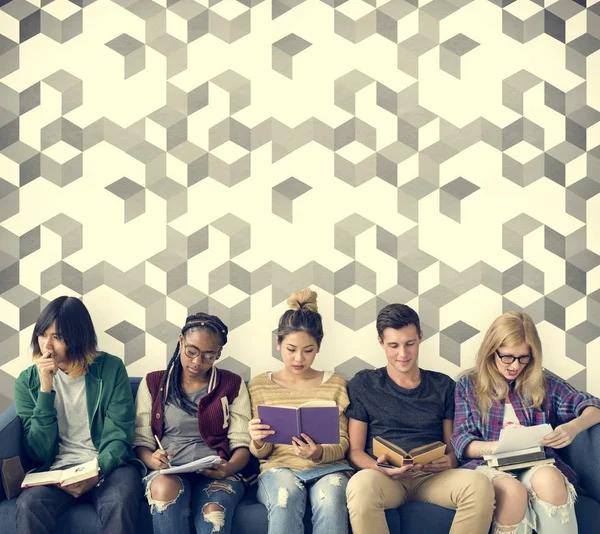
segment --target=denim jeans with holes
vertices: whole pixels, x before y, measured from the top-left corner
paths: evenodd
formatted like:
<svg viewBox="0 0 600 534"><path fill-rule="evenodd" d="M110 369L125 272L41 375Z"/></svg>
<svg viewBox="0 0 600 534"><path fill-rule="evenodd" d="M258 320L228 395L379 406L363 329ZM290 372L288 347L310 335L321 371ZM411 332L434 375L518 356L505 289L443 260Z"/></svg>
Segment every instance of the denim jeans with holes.
<svg viewBox="0 0 600 534"><path fill-rule="evenodd" d="M312 512L313 534L348 534L348 519L345 494L348 481L348 474L344 472L326 474L320 478L306 482L295 476L292 470L285 468L273 468L259 475L257 498L267 508L269 521L268 534L304 534L303 518L305 512L307 497L310 501Z"/></svg>
<svg viewBox="0 0 600 534"><path fill-rule="evenodd" d="M231 534L232 522L235 508L242 499L245 492L245 486L243 482L231 479L214 480L195 473L186 473L177 475L182 483L182 489L174 501L167 502L155 501L151 496L152 479L146 480L146 496L150 505L153 523L154 534L190 534L192 522L195 527L196 534ZM217 504L224 510L206 512L203 508L209 504Z"/></svg>

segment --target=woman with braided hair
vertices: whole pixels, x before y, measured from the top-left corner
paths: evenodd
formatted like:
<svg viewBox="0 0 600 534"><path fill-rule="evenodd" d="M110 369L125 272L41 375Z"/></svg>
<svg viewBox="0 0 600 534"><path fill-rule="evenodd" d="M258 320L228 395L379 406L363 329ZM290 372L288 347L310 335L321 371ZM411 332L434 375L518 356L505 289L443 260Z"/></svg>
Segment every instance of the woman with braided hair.
<svg viewBox="0 0 600 534"><path fill-rule="evenodd" d="M212 532L231 534L233 512L246 491L243 472L249 461L249 437L247 428L250 417L250 402L245 384L241 377L227 370L217 369L214 365L227 341L228 328L217 316L199 313L187 318L173 355L165 371L150 372L141 382L136 399L136 424L134 444L136 455L152 471L183 464L211 455L217 455L223 460L220 464L196 473L150 475L146 480L146 496L150 505L155 534L190 533L192 522L197 534L208 534Z"/></svg>

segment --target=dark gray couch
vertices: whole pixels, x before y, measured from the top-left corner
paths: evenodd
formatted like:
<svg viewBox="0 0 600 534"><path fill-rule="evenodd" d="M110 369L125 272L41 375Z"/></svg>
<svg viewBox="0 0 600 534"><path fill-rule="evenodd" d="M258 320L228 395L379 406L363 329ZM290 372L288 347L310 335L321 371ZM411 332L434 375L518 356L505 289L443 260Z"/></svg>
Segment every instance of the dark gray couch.
<svg viewBox="0 0 600 534"><path fill-rule="evenodd" d="M578 472L587 495L580 495L576 505L577 518L580 534L597 534L600 530L598 519L600 515L600 424L577 437L574 443L564 451L564 457ZM435 505L418 503L409 503L396 510L390 510L385 513L391 533L396 534L448 534L455 512ZM233 534L267 534L267 516L265 507L256 501L254 486L235 510ZM78 534L82 532L89 534L102 534L101 526L93 508L90 504L81 504L71 508L65 513L57 534ZM21 442L21 424L12 406L0 416L0 459L8 458L18 455L25 461L24 451ZM15 499L0 502L0 534L16 534L15 519ZM148 534L152 532L152 524L148 506L144 500L141 505L138 526L138 533ZM130 378L132 389L135 396L141 378ZM307 511L305 521L307 534L311 532L309 511Z"/></svg>

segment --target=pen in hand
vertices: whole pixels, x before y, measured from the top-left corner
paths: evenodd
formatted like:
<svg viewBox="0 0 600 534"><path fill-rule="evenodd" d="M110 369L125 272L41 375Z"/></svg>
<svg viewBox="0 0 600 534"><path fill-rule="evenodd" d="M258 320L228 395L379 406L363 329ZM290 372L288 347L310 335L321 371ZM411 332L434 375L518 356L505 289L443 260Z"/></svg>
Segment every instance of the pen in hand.
<svg viewBox="0 0 600 534"><path fill-rule="evenodd" d="M155 434L154 437L157 443L159 448L164 451L165 450L161 444L159 439ZM170 469L172 467L170 462L168 458L168 452L167 455L167 462Z"/></svg>

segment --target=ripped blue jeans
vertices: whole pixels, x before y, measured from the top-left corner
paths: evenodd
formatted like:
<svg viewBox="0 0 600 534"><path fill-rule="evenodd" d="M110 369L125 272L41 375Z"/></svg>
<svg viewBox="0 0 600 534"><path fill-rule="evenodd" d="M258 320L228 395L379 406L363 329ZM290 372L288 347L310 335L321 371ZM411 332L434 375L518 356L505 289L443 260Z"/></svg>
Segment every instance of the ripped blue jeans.
<svg viewBox="0 0 600 534"><path fill-rule="evenodd" d="M535 531L539 534L578 534L578 528L574 505L577 495L575 489L563 474L564 481L567 492L567 502L562 505L555 505L542 501L537 495L532 487L531 482L532 475L539 469L558 469L553 465L549 466L540 465L521 471L516 475L485 466L478 467L476 471L483 472L492 482L494 478L505 476L512 476L518 479L526 488L529 496L528 505L523 520L517 525L500 525L494 520L492 534L530 534Z"/></svg>
<svg viewBox="0 0 600 534"><path fill-rule="evenodd" d="M346 488L348 481L348 474L344 472L330 473L309 482L304 482L295 475L293 471L287 468L273 468L260 474L258 483L257 500L267 508L268 514L268 534L304 534L303 519L306 507L307 497L310 501L312 512L313 534L348 534L348 515L346 505Z"/></svg>
<svg viewBox="0 0 600 534"><path fill-rule="evenodd" d="M152 498L151 489L154 479L150 478L145 481L145 493L151 508L154 534L190 534L192 522L197 534L231 534L233 515L236 507L243 497L245 492L245 484L239 480L229 479L214 480L192 472L176 475L182 483L182 488L174 501L159 501ZM220 511L205 511L204 508L210 504L218 505L224 510Z"/></svg>

